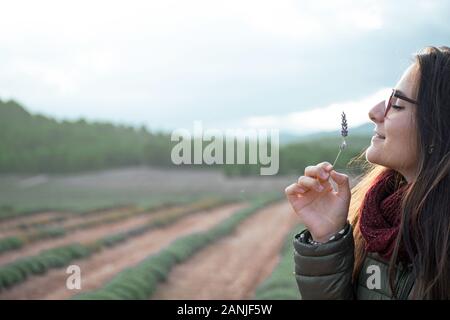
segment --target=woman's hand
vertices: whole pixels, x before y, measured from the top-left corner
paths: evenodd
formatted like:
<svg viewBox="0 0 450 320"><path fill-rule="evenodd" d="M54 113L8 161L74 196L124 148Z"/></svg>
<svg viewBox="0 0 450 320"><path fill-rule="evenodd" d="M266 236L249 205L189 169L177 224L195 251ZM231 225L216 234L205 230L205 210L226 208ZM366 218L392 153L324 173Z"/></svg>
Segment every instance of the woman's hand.
<svg viewBox="0 0 450 320"><path fill-rule="evenodd" d="M320 242L326 242L335 233L341 230L346 225L351 195L348 176L332 170L332 165L326 161L315 166L309 166L305 168L305 175L300 177L297 182L287 187L285 190L286 195L291 205L311 234L313 240ZM329 181L330 177L337 185L337 191L334 191L333 187Z"/></svg>

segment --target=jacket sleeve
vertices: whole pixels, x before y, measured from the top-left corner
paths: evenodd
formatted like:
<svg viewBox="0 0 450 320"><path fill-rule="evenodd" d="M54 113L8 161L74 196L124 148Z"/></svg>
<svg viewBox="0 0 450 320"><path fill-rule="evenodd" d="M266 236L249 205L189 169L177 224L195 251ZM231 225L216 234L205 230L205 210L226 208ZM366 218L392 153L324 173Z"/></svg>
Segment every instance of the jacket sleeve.
<svg viewBox="0 0 450 320"><path fill-rule="evenodd" d="M294 249L295 273L296 280L302 299L309 300L313 299L318 300L353 299L353 294L352 275L354 263L354 242L352 228L350 226L344 236L338 240L316 245L308 244L305 240L309 235L309 230L304 230L295 236L293 241Z"/></svg>

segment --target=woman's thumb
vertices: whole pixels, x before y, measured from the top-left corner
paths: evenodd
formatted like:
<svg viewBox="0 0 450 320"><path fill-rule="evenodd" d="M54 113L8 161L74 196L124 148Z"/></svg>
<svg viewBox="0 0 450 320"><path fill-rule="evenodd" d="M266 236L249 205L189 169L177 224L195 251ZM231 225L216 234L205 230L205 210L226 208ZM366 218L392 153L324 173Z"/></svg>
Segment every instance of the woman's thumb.
<svg viewBox="0 0 450 320"><path fill-rule="evenodd" d="M346 174L339 173L334 170L333 169L330 173L330 174L333 180L336 182L337 186L337 193L345 198L350 197L351 193L350 189L349 178Z"/></svg>

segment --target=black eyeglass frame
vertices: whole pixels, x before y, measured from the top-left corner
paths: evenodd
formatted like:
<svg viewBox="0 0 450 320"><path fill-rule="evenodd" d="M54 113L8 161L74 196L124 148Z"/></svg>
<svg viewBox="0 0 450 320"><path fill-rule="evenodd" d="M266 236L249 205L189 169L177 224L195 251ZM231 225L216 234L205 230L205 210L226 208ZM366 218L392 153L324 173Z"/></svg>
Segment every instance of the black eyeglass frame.
<svg viewBox="0 0 450 320"><path fill-rule="evenodd" d="M390 96L388 101L385 104L385 112L384 116L385 118L393 104L392 100L393 100L394 97L411 103L416 105L418 104L417 101L413 100L414 99L409 98L402 94L399 90L393 89L392 88L392 92Z"/></svg>

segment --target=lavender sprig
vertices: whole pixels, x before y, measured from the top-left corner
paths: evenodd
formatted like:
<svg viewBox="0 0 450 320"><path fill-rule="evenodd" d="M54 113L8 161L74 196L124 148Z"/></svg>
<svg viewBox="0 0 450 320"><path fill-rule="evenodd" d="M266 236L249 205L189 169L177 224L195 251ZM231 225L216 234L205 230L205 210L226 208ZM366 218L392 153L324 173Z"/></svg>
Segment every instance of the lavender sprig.
<svg viewBox="0 0 450 320"><path fill-rule="evenodd" d="M333 168L334 167L343 149L345 149L347 145L345 138L347 137L348 133L348 128L346 116L344 112L342 112L341 117L341 130L342 142L340 146L339 147L339 152L333 164Z"/></svg>

